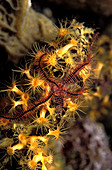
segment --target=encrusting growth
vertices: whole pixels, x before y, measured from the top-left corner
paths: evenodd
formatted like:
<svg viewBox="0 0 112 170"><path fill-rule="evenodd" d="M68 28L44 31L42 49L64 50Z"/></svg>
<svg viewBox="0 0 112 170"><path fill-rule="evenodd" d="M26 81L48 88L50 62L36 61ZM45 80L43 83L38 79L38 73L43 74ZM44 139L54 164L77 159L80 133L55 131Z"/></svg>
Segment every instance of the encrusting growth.
<svg viewBox="0 0 112 170"><path fill-rule="evenodd" d="M11 86L1 92L8 92L7 103L5 100L1 101L0 112L0 116L1 122L4 120L8 120L12 123L11 128L13 129L14 133L12 137L13 138L17 137L18 142L14 142L7 147L7 154L12 155L16 152L21 154L23 156L19 159L19 163L24 169L27 168L34 169L41 168L42 170L46 170L50 168L50 166L55 164L55 157L53 153L55 149L55 146L53 142L58 140L63 144L63 139L62 135L65 134L69 120L75 120L78 114L79 117L78 109L80 111L80 104L84 99L86 94L88 96L89 85L94 73L94 66L93 62L94 58L94 42L97 35L93 36L94 34L94 30L89 28L85 28L84 23L79 23L74 20L69 24L69 23L62 24L58 34L55 40L49 43L43 48L35 51L31 54L32 58L30 62L26 64L26 68L19 68L19 70L14 70L21 73L21 79L18 85L14 80ZM8 121L6 123L8 126ZM5 123L4 126L5 129Z"/></svg>

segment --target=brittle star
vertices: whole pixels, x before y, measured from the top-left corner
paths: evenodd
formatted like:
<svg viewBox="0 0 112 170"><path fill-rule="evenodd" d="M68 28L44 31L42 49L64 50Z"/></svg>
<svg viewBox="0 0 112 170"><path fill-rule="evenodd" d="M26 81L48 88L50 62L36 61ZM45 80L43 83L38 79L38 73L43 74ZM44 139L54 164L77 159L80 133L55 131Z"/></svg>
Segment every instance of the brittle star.
<svg viewBox="0 0 112 170"><path fill-rule="evenodd" d="M49 77L48 76L44 70L41 65L42 58L47 56L47 53L45 53L40 57L39 62L39 67L38 67L46 80L53 85L52 93L51 91L48 96L44 99L38 103L34 105L34 106L18 115L19 116L12 117L8 116L0 115L1 118L9 119L13 120L18 119L22 117L28 113L35 110L39 106L45 103L54 96L57 96L62 110L63 110L63 104L64 94L65 94L76 97L81 95L83 93L84 89L84 87L81 87L78 91L74 92L69 92L71 91L66 90L66 85L72 81L73 79L73 82L77 80L77 76L78 72L82 70L83 68L89 64L90 60L89 58L86 62L85 62L81 64L80 64L73 70L71 74L69 74L67 78L66 78L64 82L60 83L57 83L54 81Z"/></svg>

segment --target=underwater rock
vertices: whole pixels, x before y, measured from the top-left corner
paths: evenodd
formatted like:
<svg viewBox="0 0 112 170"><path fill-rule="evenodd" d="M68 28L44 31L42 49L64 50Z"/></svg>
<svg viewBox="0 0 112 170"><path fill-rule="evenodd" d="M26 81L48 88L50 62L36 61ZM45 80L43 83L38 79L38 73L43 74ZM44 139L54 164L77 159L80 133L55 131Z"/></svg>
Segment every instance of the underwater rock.
<svg viewBox="0 0 112 170"><path fill-rule="evenodd" d="M84 119L80 120L77 120L74 125L69 132L64 138L66 142L65 141L64 147L62 151L66 159L66 170L90 170L111 170L112 168L111 161L112 163L112 154L109 148L107 138L104 131L102 127L95 122L94 122L89 119Z"/></svg>
<svg viewBox="0 0 112 170"><path fill-rule="evenodd" d="M34 43L36 41L42 41L49 42L54 39L57 33L57 29L55 25L47 18L43 15L35 11L31 8L31 0L25 1L27 0L15 0L17 1L9 0L0 0L0 45L4 47L7 51L9 55L8 58L10 60L14 62L14 63L18 63L19 59L24 56Z"/></svg>

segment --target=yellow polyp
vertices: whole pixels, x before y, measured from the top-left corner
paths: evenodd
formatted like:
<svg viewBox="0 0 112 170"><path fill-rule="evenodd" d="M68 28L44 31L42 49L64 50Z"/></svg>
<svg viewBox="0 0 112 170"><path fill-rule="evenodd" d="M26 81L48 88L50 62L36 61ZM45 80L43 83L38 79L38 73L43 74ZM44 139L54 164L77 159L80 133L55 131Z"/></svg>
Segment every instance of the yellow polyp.
<svg viewBox="0 0 112 170"><path fill-rule="evenodd" d="M34 150L34 155L42 154L40 155L45 154L46 154L45 150L39 147Z"/></svg>
<svg viewBox="0 0 112 170"><path fill-rule="evenodd" d="M50 155L46 157L46 160L50 165L53 161L53 155L50 154Z"/></svg>
<svg viewBox="0 0 112 170"><path fill-rule="evenodd" d="M34 141L34 142L30 144L29 150L33 151L37 149L35 148L38 148L38 142Z"/></svg>
<svg viewBox="0 0 112 170"><path fill-rule="evenodd" d="M16 93L19 95L22 95L24 93L19 89L18 89L15 83L14 83L12 87L13 88L11 88L8 90Z"/></svg>
<svg viewBox="0 0 112 170"><path fill-rule="evenodd" d="M72 57L70 55L69 57L65 59L65 62L73 67L74 66L74 62Z"/></svg>
<svg viewBox="0 0 112 170"><path fill-rule="evenodd" d="M36 77L32 79L32 87L34 87L34 88L38 86L39 86L40 82L40 80Z"/></svg>
<svg viewBox="0 0 112 170"><path fill-rule="evenodd" d="M32 79L33 78L30 73L30 69L26 69L22 71L23 74L27 74L26 75L28 79Z"/></svg>
<svg viewBox="0 0 112 170"><path fill-rule="evenodd" d="M67 107L69 110L70 111L76 111L78 107L78 104L71 101L70 98L67 100L66 101Z"/></svg>
<svg viewBox="0 0 112 170"><path fill-rule="evenodd" d="M28 105L27 102L28 104L29 97L28 93L23 93L21 96L21 98L24 104L23 106L25 111L26 110Z"/></svg>
<svg viewBox="0 0 112 170"><path fill-rule="evenodd" d="M19 137L20 142L24 145L26 145L27 144L27 140L25 135L23 134L19 134L18 139Z"/></svg>
<svg viewBox="0 0 112 170"><path fill-rule="evenodd" d="M25 101L26 101L30 98L29 97L28 93L24 93L21 95L21 99Z"/></svg>
<svg viewBox="0 0 112 170"><path fill-rule="evenodd" d="M31 136L30 138L29 136L28 143L32 145L37 139L37 136Z"/></svg>
<svg viewBox="0 0 112 170"><path fill-rule="evenodd" d="M34 162L38 162L42 160L42 152L41 152L39 153L37 154L39 155L34 155L33 160Z"/></svg>
<svg viewBox="0 0 112 170"><path fill-rule="evenodd" d="M94 32L94 30L93 29L84 27L85 28L82 27L81 31L81 35L83 35L88 33L89 34L93 34Z"/></svg>
<svg viewBox="0 0 112 170"><path fill-rule="evenodd" d="M47 105L46 105L49 112L51 116L53 116L55 112L55 108L51 108Z"/></svg>
<svg viewBox="0 0 112 170"><path fill-rule="evenodd" d="M48 170L44 163L44 159L42 162L42 170Z"/></svg>
<svg viewBox="0 0 112 170"><path fill-rule="evenodd" d="M33 161L35 160L30 160L28 163L29 168L32 169L36 169L37 165L37 162Z"/></svg>
<svg viewBox="0 0 112 170"><path fill-rule="evenodd" d="M84 29L85 27L82 25L75 25L74 28Z"/></svg>
<svg viewBox="0 0 112 170"><path fill-rule="evenodd" d="M104 97L104 98L102 103L106 105L110 104L109 103L109 97L111 96L107 95Z"/></svg>
<svg viewBox="0 0 112 170"><path fill-rule="evenodd" d="M55 136L56 140L59 139L60 133L61 133L59 127L57 127L57 130L51 131L53 130L49 130L49 133L46 135L50 135Z"/></svg>
<svg viewBox="0 0 112 170"><path fill-rule="evenodd" d="M16 150L20 150L24 148L25 145L21 143L19 143L17 144L12 147L14 151Z"/></svg>
<svg viewBox="0 0 112 170"><path fill-rule="evenodd" d="M34 92L36 88L40 86L43 87L44 87L44 81L40 79L37 77L36 77L32 79L30 83L32 88L33 88Z"/></svg>
<svg viewBox="0 0 112 170"><path fill-rule="evenodd" d="M49 115L47 116L45 115L47 110L46 109L44 106L40 111L40 117L35 118L35 119L32 123L36 125L37 124L38 124L37 128L40 127L42 131L42 127L47 128L51 127L50 126L50 121L49 120L50 116Z"/></svg>
<svg viewBox="0 0 112 170"><path fill-rule="evenodd" d="M49 138L47 136L43 136L42 138L42 136L38 136L37 139L41 140L43 142L47 145Z"/></svg>
<svg viewBox="0 0 112 170"><path fill-rule="evenodd" d="M99 77L99 75L101 71L102 67L103 69L104 64L102 62L98 62L96 68L97 69L94 69L95 74Z"/></svg>
<svg viewBox="0 0 112 170"><path fill-rule="evenodd" d="M47 124L48 121L47 118L40 117L35 120L35 121L41 125L45 126L43 125Z"/></svg>
<svg viewBox="0 0 112 170"><path fill-rule="evenodd" d="M47 64L52 66L56 66L57 65L56 54L51 54L53 55L50 55L47 61Z"/></svg>
<svg viewBox="0 0 112 170"><path fill-rule="evenodd" d="M99 97L97 98L101 98L101 96L100 91L98 91L94 93L94 96Z"/></svg>
<svg viewBox="0 0 112 170"><path fill-rule="evenodd" d="M60 36L62 36L62 37L66 35L67 34L69 34L69 31L65 28L60 28L59 32L60 30Z"/></svg>
<svg viewBox="0 0 112 170"><path fill-rule="evenodd" d="M15 122L13 125L14 130L15 128L16 130L17 125Z"/></svg>
<svg viewBox="0 0 112 170"><path fill-rule="evenodd" d="M77 45L77 41L72 38L69 44L68 44L61 48L57 50L56 51L56 55L57 53L58 57L62 58L63 55L67 53L70 48L72 48L72 47Z"/></svg>
<svg viewBox="0 0 112 170"><path fill-rule="evenodd" d="M72 38L69 44L74 45L72 46L76 46L78 42L79 41L77 41L73 38Z"/></svg>
<svg viewBox="0 0 112 170"><path fill-rule="evenodd" d="M44 106L43 108L42 106L42 109L40 111L40 118L45 118L45 115L47 111Z"/></svg>
<svg viewBox="0 0 112 170"><path fill-rule="evenodd" d="M83 79L84 83L85 81L85 80L89 78L90 74L88 68L86 70L85 68L83 69L79 72L79 74Z"/></svg>
<svg viewBox="0 0 112 170"><path fill-rule="evenodd" d="M21 100L18 101L12 100L13 104L13 107L11 108L15 108L19 105L24 105L24 102Z"/></svg>
<svg viewBox="0 0 112 170"><path fill-rule="evenodd" d="M23 134L19 134L19 136L18 137L20 141L27 139L25 138L27 137Z"/></svg>
<svg viewBox="0 0 112 170"><path fill-rule="evenodd" d="M62 58L63 55L67 53L70 48L74 46L73 44L68 44L63 47L57 50L56 51L56 52L58 56L58 57Z"/></svg>
<svg viewBox="0 0 112 170"><path fill-rule="evenodd" d="M14 155L15 152L14 151L13 147L7 147L7 153L10 155Z"/></svg>

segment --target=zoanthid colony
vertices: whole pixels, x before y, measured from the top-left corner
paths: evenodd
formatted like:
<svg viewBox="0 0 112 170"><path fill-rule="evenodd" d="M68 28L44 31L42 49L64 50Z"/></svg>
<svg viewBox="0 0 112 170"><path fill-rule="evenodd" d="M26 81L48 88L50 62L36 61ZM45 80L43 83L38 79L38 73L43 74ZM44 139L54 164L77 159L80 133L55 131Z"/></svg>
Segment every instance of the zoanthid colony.
<svg viewBox="0 0 112 170"><path fill-rule="evenodd" d="M94 65L95 47L94 43L98 34L95 34L93 29L85 27L83 23L78 23L75 19L71 23L66 22L60 26L58 31L58 35L55 40L51 42L46 44L43 48L38 48L35 45L35 50L31 53L32 59L26 63L24 68L19 68L14 72L20 72L20 79L17 81L13 79L12 84L5 89L0 92L6 93L5 94L0 103L0 120L1 130L6 132L5 133L0 141L0 148L5 151L5 156L1 158L2 160L1 165L2 169L9 164L9 160L13 157L17 158L18 166L24 169L39 169L46 170L52 167L57 168L56 156L55 152L56 152L55 144L57 140L63 144L63 136L76 118L80 116L82 106L85 99L89 94L90 85L94 77L95 63ZM8 129L10 129L10 133L8 133ZM8 137L7 134L11 134Z"/></svg>

